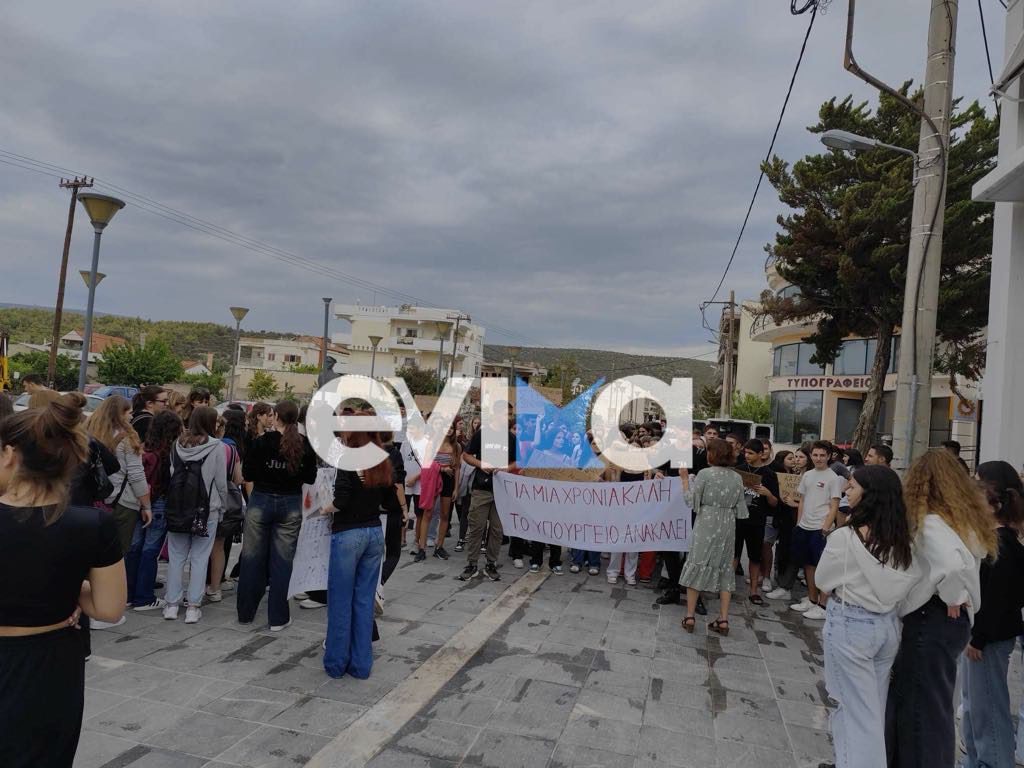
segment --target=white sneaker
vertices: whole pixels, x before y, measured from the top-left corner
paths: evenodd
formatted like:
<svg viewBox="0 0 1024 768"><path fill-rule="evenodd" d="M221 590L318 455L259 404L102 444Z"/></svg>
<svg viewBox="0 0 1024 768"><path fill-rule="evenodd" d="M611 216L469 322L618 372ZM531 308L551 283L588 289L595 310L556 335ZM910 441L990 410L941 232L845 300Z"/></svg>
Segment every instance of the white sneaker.
<svg viewBox="0 0 1024 768"><path fill-rule="evenodd" d="M274 625L270 626L270 632L278 632L284 630L292 624L292 620L290 618L287 623L283 625Z"/></svg>
<svg viewBox="0 0 1024 768"><path fill-rule="evenodd" d="M207 601L211 603L220 602L223 600L222 590L218 590L214 592L207 590L205 593L205 597Z"/></svg>
<svg viewBox="0 0 1024 768"><path fill-rule="evenodd" d="M607 579L608 583L613 585L618 583L618 574L608 574Z"/></svg>
<svg viewBox="0 0 1024 768"><path fill-rule="evenodd" d="M825 620L827 615L825 610L821 607L817 605L812 605L809 609L803 612L804 619L817 620Z"/></svg>
<svg viewBox="0 0 1024 768"><path fill-rule="evenodd" d="M427 542L427 548L433 547L435 544L435 539L431 537L428 537Z"/></svg>
<svg viewBox="0 0 1024 768"><path fill-rule="evenodd" d="M305 592L300 592L293 595L293 599L300 601L307 600L309 595Z"/></svg>
<svg viewBox="0 0 1024 768"><path fill-rule="evenodd" d="M175 604L166 604L163 609L163 618L166 620L176 620L178 616L179 606Z"/></svg>
<svg viewBox="0 0 1024 768"><path fill-rule="evenodd" d="M236 586L235 581L231 579L228 579L222 582L221 589L224 592L229 592L234 591Z"/></svg>
<svg viewBox="0 0 1024 768"><path fill-rule="evenodd" d="M634 577L626 576L625 580L627 585L631 586L635 586L637 583L637 579Z"/></svg>
<svg viewBox="0 0 1024 768"><path fill-rule="evenodd" d="M326 604L307 598L299 602L299 607L305 609L317 609L326 607Z"/></svg>
<svg viewBox="0 0 1024 768"><path fill-rule="evenodd" d="M112 622L108 622L92 619L90 621L90 627L93 629L106 629L120 626L127 622L127 617L123 615L118 621Z"/></svg>
<svg viewBox="0 0 1024 768"><path fill-rule="evenodd" d="M134 607L134 611L143 612L154 610L161 609L167 604L162 598L157 597L151 603Z"/></svg>
<svg viewBox="0 0 1024 768"><path fill-rule="evenodd" d="M808 597L804 597L800 602L792 605L790 607L792 610L800 612L805 612L812 607L812 603Z"/></svg>
<svg viewBox="0 0 1024 768"><path fill-rule="evenodd" d="M374 612L375 616L382 616L384 612L384 600L382 596L379 591L375 593L374 608Z"/></svg>
<svg viewBox="0 0 1024 768"><path fill-rule="evenodd" d="M792 598L791 591L778 586L777 588L765 594L765 598L772 600L789 600Z"/></svg>
<svg viewBox="0 0 1024 768"><path fill-rule="evenodd" d="M588 571L589 575L594 576L599 575L600 571L597 567L591 567Z"/></svg>
<svg viewBox="0 0 1024 768"><path fill-rule="evenodd" d="M773 584L769 578L762 579L761 591L765 593L769 592L773 590Z"/></svg>
<svg viewBox="0 0 1024 768"><path fill-rule="evenodd" d="M188 606L186 610L185 620L185 624L197 624L202 616L202 612L200 608L196 606Z"/></svg>
<svg viewBox="0 0 1024 768"><path fill-rule="evenodd" d="M574 574L576 574L580 572L581 568L579 565L574 563L570 567L570 572Z"/></svg>
<svg viewBox="0 0 1024 768"><path fill-rule="evenodd" d="M524 562L522 558L515 558L513 561L513 566L517 569L522 569L524 566Z"/></svg>

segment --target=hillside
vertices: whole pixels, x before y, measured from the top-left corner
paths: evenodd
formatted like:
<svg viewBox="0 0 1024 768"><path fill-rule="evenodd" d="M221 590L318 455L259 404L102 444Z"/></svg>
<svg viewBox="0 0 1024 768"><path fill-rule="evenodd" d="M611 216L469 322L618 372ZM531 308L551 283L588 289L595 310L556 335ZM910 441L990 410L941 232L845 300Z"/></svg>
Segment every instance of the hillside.
<svg viewBox="0 0 1024 768"><path fill-rule="evenodd" d="M582 383L589 384L602 376L607 380L635 374L651 376L668 382L674 377L694 379L693 391L695 399L704 385L716 385L716 367L714 362L684 358L636 355L600 350L523 347L516 357L521 362L534 362L551 369L564 362L570 371L574 360ZM485 345L484 356L487 361L500 362L509 359L509 347L498 345Z"/></svg>
<svg viewBox="0 0 1024 768"><path fill-rule="evenodd" d="M214 353L215 361L225 365L230 364L234 342L234 329L227 325L178 321L154 321L107 314L95 314L94 319L94 331L137 341L144 332L148 340L163 340L180 359L202 360L208 352ZM1 305L0 310L0 328L7 330L13 342L43 343L51 338L53 319L53 309ZM63 312L61 335L84 326L84 313L72 310ZM268 331L253 331L246 328L244 335L268 338L286 338L292 335Z"/></svg>

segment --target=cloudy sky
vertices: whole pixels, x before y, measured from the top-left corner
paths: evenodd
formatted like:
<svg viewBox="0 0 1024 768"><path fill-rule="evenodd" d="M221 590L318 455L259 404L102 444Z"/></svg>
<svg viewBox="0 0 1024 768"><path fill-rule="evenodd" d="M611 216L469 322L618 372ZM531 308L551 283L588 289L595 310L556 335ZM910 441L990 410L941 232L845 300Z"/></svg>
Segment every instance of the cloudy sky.
<svg viewBox="0 0 1024 768"><path fill-rule="evenodd" d="M0 31L0 71L4 71L0 150L79 171L248 239L248 248L172 221L130 201L104 235L97 310L145 317L230 322L229 304L252 307L244 327L319 333L323 297L378 304L403 302L373 285L435 305L464 309L488 329L488 342L585 347L664 354L701 354L709 350L697 307L713 291L735 239L810 16L792 17L786 0L546 0L373 1L299 0L289 3L182 0L59 2L8 1ZM68 196L52 174L0 164L0 302L53 305ZM847 4L837 0L817 20L775 152L792 161L821 146L803 129L816 121L817 106L832 95L874 95L841 67ZM928 3L918 0L860 3L855 49L862 66L892 84L923 75ZM763 245L773 236L778 200L766 184L725 288L753 298L764 286ZM961 4L955 93L968 99L985 99L987 78L977 7ZM75 273L90 263L91 231L80 217L73 241L67 307L85 307L85 288ZM1002 68L1003 12L996 0L983 0L995 67Z"/></svg>

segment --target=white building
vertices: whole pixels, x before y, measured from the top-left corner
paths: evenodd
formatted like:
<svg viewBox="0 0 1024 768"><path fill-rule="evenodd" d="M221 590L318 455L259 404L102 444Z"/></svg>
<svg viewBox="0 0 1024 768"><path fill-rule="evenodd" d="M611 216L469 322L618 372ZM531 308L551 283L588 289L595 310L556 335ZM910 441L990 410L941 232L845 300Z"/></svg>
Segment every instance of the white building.
<svg viewBox="0 0 1024 768"><path fill-rule="evenodd" d="M315 337L297 337L293 339L276 339L249 337L242 336L239 342L238 368L285 372L293 370L297 366L311 367L319 370L322 362L321 357L322 340ZM344 347L329 344L329 353L341 362L345 352Z"/></svg>
<svg viewBox="0 0 1024 768"><path fill-rule="evenodd" d="M392 376L401 367L414 367L437 371L443 336L443 378L447 378L450 366L453 374L474 377L480 377L483 359L484 329L458 310L407 305L397 306L368 306L335 304L334 309L335 317L349 322L352 328L348 334L334 334L335 343L347 344L349 353L345 373L370 375L372 366L374 376ZM379 337L375 355L370 336Z"/></svg>
<svg viewBox="0 0 1024 768"><path fill-rule="evenodd" d="M1024 106L1024 90L1021 75L1024 70L1024 1L1010 0L1007 5L1004 45L1005 65L995 84L996 90L1007 95L1001 101L1000 136L997 167L974 186L974 200L995 202L986 367L982 388L980 439L982 461L1004 459L1019 468L1024 461L1024 405L1019 388L1024 380L1024 348L1018 336L1024 327L1024 210Z"/></svg>

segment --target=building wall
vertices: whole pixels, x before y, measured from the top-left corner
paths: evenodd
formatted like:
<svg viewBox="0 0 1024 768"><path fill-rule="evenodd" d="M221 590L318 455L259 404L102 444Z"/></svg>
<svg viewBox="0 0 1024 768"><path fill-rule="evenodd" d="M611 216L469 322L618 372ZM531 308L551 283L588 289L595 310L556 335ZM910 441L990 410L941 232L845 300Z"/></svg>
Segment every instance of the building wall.
<svg viewBox="0 0 1024 768"><path fill-rule="evenodd" d="M285 340L277 340L241 337L239 344L238 367L286 372L294 365L307 365L320 366L320 349L318 345Z"/></svg>
<svg viewBox="0 0 1024 768"><path fill-rule="evenodd" d="M771 373L772 361L772 344L764 342L756 341L751 338L751 330L755 317L755 312L759 305L755 302L744 302L742 306L737 348L737 360L735 390L742 392L764 396L768 394L768 379Z"/></svg>

